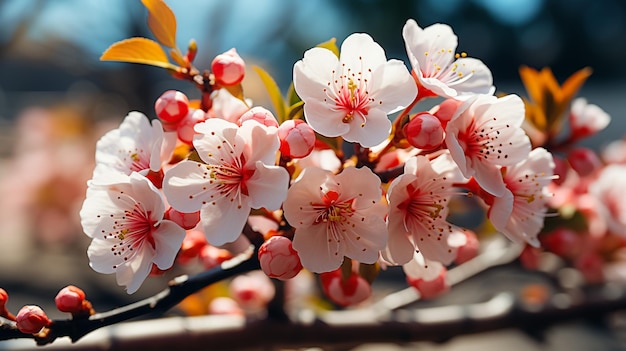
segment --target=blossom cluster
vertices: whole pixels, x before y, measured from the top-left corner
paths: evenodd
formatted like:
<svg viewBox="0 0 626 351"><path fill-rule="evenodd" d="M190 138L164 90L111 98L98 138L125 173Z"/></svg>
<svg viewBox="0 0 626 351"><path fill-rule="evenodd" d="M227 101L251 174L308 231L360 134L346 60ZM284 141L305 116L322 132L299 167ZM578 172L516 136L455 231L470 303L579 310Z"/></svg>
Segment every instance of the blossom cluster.
<svg viewBox="0 0 626 351"><path fill-rule="evenodd" d="M206 267L218 264L249 244L246 232L257 231L265 240L258 250L261 269L272 278L291 279L302 269L321 274L325 292L338 304L353 304L367 298L376 267L402 265L410 283L427 295L445 288L445 267L472 259L479 247L475 232L449 220L457 197L476 198L494 229L516 242L537 246L552 193L548 188L554 177L555 160L546 148L534 146L524 127L526 116L525 102L517 95L496 95L491 72L481 60L456 52L458 38L447 24L435 24L422 29L414 20L407 20L402 32L410 66L398 59L388 59L383 48L366 33L348 35L339 48L332 43L309 49L293 67L293 89L288 107L292 113L277 115L245 98L241 87L246 65L234 49L216 57L206 79L201 100L191 100L180 91L165 91L155 104L156 120L132 111L117 129L110 131L97 144L96 165L81 212L84 233L93 239L88 251L91 267L100 273L116 274L117 282L133 294L151 272L157 272L199 256ZM418 103L427 98L439 98L439 104L426 111L418 111Z"/></svg>

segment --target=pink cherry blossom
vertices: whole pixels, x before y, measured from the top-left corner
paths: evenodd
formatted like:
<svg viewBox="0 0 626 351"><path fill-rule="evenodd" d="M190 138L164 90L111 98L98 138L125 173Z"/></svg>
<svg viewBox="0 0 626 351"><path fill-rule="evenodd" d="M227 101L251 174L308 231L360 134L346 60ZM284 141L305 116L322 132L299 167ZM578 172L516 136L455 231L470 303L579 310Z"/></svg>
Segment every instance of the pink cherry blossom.
<svg viewBox="0 0 626 351"><path fill-rule="evenodd" d="M128 176L112 172L98 181L90 180L85 201L80 212L82 226L86 235L92 238L92 242L88 249L89 264L96 272L107 274L116 273L117 284L126 286L128 294L134 293L149 274L154 263L160 269L167 269L171 267L185 235L185 231L173 222L163 219L165 208L164 200L159 190L146 178L135 171Z"/></svg>
<svg viewBox="0 0 626 351"><path fill-rule="evenodd" d="M23 333L32 334L38 333L45 327L49 326L51 323L51 321L41 307L33 305L28 305L21 308L18 313L16 317L16 325L19 331Z"/></svg>
<svg viewBox="0 0 626 351"><path fill-rule="evenodd" d="M531 151L527 159L515 165L507 167L503 172L503 177L506 188L504 196L494 198L493 203L488 213L488 217L496 229L504 234L510 239L519 243L526 242L536 247L540 245L537 236L543 225L545 214L547 210L547 202L551 195L547 187L554 177L553 174L554 164L552 156L548 151L542 148L537 148Z"/></svg>
<svg viewBox="0 0 626 351"><path fill-rule="evenodd" d="M388 225L389 236L387 249L384 253L385 259L391 263L398 264L405 264L414 257L414 251L418 250L428 259L449 264L456 257L456 248L465 243L465 235L461 229L447 222L446 218L448 213L448 201L454 193L453 182L460 177L454 175L454 168L446 168L450 171L436 171L430 161L424 156L411 157L406 163L404 174L393 180L389 187L387 196L389 204ZM439 164L443 165L443 160L439 160ZM449 160L448 165L455 165Z"/></svg>
<svg viewBox="0 0 626 351"><path fill-rule="evenodd" d="M339 58L328 49L316 47L305 52L304 57L294 65L294 88L305 103L304 112L307 121L316 132L329 137L342 136L345 140L359 143L365 147L375 146L385 140L390 135L391 123L387 115L406 107L413 101L417 94L416 84L402 61L396 59L387 61L384 50L369 35L356 33L347 37L341 46L341 53Z"/></svg>
<svg viewBox="0 0 626 351"><path fill-rule="evenodd" d="M569 116L569 120L573 138L578 139L592 135L607 127L610 122L610 116L600 107L594 104L588 104L586 99L582 98L577 98L572 102L571 109Z"/></svg>
<svg viewBox="0 0 626 351"><path fill-rule="evenodd" d="M466 53L456 54L458 40L456 36L448 25L437 23L423 29L419 27L415 20L409 18L403 29L403 36L409 58L419 82L420 87L435 95L447 98L452 98L469 94L492 94L495 90L492 84L492 74L482 61L467 57ZM420 95L428 93L420 91Z"/></svg>
<svg viewBox="0 0 626 351"><path fill-rule="evenodd" d="M465 177L474 177L478 184L486 191L496 196L503 196L505 189L500 170L501 166L513 165L523 160L527 157L531 147L529 138L521 127L525 117L524 105L521 99L515 95L510 95L500 98L487 95L480 95L466 101L463 106L459 107L452 119L447 125L445 141L452 157Z"/></svg>
<svg viewBox="0 0 626 351"><path fill-rule="evenodd" d="M597 201L595 202L597 211L606 224L608 230L615 234L626 235L626 197L623 195L626 194L626 165L618 164L610 164L601 170L597 178L589 186L589 192Z"/></svg>
<svg viewBox="0 0 626 351"><path fill-rule="evenodd" d="M130 112L119 127L105 134L96 144L96 166L93 177L97 178L104 174L105 175L112 170L128 175L135 171L145 175L150 171L157 172L161 169L162 164L169 161L175 145L175 136L171 133L164 133L161 122L157 120L150 121L146 116L138 112Z"/></svg>
<svg viewBox="0 0 626 351"><path fill-rule="evenodd" d="M342 276L341 268L333 271L321 273L320 277L323 291L330 300L340 306L345 307L358 304L370 298L372 294L372 289L370 284L362 277L353 271L345 280Z"/></svg>
<svg viewBox="0 0 626 351"><path fill-rule="evenodd" d="M279 144L276 128L264 126L254 121L245 121L241 127L221 119L213 118L195 126L197 134L194 140L194 145L202 162L184 161L176 165L164 175L164 191L171 206L180 212L194 212L200 210L201 222L209 243L218 246L234 241L239 237L248 217L251 208L266 208L270 210L277 210L286 196L290 176L285 169L274 165Z"/></svg>
<svg viewBox="0 0 626 351"><path fill-rule="evenodd" d="M293 247L298 252L303 266L312 272L326 272L339 268L345 256L364 263L373 263L377 261L380 250L384 248L387 237L384 217L385 207L379 205L382 194L380 179L367 168L348 167L337 175L318 168L306 168L290 188L284 204L284 216L296 230L293 241Z"/></svg>
<svg viewBox="0 0 626 351"><path fill-rule="evenodd" d="M245 64L242 58L237 53L235 48L231 48L230 50L216 56L211 63L211 68L216 79L219 84L227 86L238 84L243 80L245 73Z"/></svg>

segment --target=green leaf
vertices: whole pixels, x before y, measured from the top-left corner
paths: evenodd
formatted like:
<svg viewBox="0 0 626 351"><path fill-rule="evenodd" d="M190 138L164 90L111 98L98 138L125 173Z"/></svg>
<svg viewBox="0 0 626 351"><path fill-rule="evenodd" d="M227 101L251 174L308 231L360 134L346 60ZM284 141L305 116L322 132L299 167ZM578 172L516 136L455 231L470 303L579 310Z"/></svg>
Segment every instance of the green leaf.
<svg viewBox="0 0 626 351"><path fill-rule="evenodd" d="M287 119L303 119L304 115L303 109L304 103L303 101L299 101L293 105L288 108L287 115Z"/></svg>
<svg viewBox="0 0 626 351"><path fill-rule="evenodd" d="M301 101L302 101L300 97L298 96L294 86L293 82L292 82L289 87L287 93L287 101L288 105L294 107L292 106L296 104Z"/></svg>
<svg viewBox="0 0 626 351"><path fill-rule="evenodd" d="M259 75L262 81L266 88L275 109L277 119L280 124L287 119L285 102L282 96L279 88L277 84L270 74L258 66L253 66L253 68Z"/></svg>
<svg viewBox="0 0 626 351"><path fill-rule="evenodd" d="M339 49L336 43L336 38L332 37L334 38L332 38L325 42L323 42L317 45L317 47L325 48L331 51L332 51L338 58L340 54Z"/></svg>

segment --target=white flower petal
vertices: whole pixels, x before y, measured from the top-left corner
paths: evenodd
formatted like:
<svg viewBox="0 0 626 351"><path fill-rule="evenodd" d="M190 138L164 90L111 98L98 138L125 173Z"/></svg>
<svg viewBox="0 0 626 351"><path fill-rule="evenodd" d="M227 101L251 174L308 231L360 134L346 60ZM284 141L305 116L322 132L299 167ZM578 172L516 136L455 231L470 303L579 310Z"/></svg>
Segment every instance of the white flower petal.
<svg viewBox="0 0 626 351"><path fill-rule="evenodd" d="M240 235L250 213L250 207L246 201L242 201L241 206L235 201L225 198L223 198L203 207L200 213L201 221L207 240L211 245L220 246L230 242L234 242Z"/></svg>
<svg viewBox="0 0 626 351"><path fill-rule="evenodd" d="M339 252L336 247L330 247L333 243L329 243L327 231L327 227L323 224L306 227L302 230L296 229L293 241L293 248L297 251L303 266L310 271L318 273L331 271L337 269L341 264L344 258Z"/></svg>
<svg viewBox="0 0 626 351"><path fill-rule="evenodd" d="M250 200L250 206L253 208L259 208L263 207L269 210L278 210L285 199L286 200L289 181L289 173L282 167L265 165L261 161L257 161L254 175L246 182Z"/></svg>
<svg viewBox="0 0 626 351"><path fill-rule="evenodd" d="M304 115L309 125L317 132L322 135L329 137L334 137L342 135L350 131L350 125L342 121L346 114L345 111L333 109L332 106L321 100L310 100L304 104Z"/></svg>
<svg viewBox="0 0 626 351"><path fill-rule="evenodd" d="M356 71L366 69L376 69L378 66L386 63L387 59L383 48L377 43L368 34L362 33L353 33L345 39L341 46L340 53L340 62L346 65L346 67Z"/></svg>
<svg viewBox="0 0 626 351"><path fill-rule="evenodd" d="M210 171L206 165L193 161L182 161L164 174L163 190L170 205L179 211L188 213L197 212L204 204L214 201L211 197L215 191L212 188L210 181Z"/></svg>
<svg viewBox="0 0 626 351"><path fill-rule="evenodd" d="M153 259L153 263L157 265L158 268L163 270L171 268L178 252L181 248L182 242L185 237L185 230L175 223L168 220L163 220L157 229L152 233L155 244L155 256Z"/></svg>
<svg viewBox="0 0 626 351"><path fill-rule="evenodd" d="M417 95L417 86L413 78L402 61L396 60L391 60L381 65L372 72L372 83L369 87L369 92L372 96L376 96L376 101L372 102L374 106L388 114L396 112L406 107L411 104Z"/></svg>

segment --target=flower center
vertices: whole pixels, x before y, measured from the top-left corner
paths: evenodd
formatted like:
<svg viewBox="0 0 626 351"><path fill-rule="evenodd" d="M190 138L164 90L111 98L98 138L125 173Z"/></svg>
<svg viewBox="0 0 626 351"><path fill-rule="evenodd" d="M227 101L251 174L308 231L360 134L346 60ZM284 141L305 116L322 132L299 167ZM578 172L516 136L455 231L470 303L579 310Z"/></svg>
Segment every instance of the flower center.
<svg viewBox="0 0 626 351"><path fill-rule="evenodd" d="M361 56L360 58L361 64L361 68L357 71L352 70L352 68L347 68L345 64L342 64L341 72L333 71L332 73L334 78L334 82L328 82L328 87L323 90L329 98L329 100L334 102L336 110L344 111L345 115L342 119L342 123L351 123L357 116L361 121L361 128L365 125L370 105L375 100L369 97L369 93L367 89L369 75L371 75L371 69L364 70Z"/></svg>
<svg viewBox="0 0 626 351"><path fill-rule="evenodd" d="M140 203L135 202L133 208L129 210L125 210L123 214L110 214L113 222L110 232L102 231L105 240L112 240L116 242L111 248L111 251L114 256L120 256L124 262L132 258L136 253L138 248L147 243L153 248L155 248L155 242L152 233L155 228L154 224L150 218L150 213L145 211ZM120 191L120 197L125 195ZM112 267L117 268L118 264Z"/></svg>

